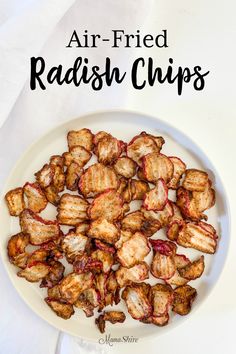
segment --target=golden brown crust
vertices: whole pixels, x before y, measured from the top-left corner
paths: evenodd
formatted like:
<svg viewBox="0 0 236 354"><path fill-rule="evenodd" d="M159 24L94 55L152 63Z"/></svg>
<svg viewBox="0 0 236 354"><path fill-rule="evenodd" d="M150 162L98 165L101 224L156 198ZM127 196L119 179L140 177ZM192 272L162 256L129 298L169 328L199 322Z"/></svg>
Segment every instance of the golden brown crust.
<svg viewBox="0 0 236 354"><path fill-rule="evenodd" d="M87 150L90 151L92 151L93 147L93 137L94 137L92 133L89 129L85 128L75 131L73 130L68 132L67 137L68 144L69 150L76 146L81 146Z"/></svg>
<svg viewBox="0 0 236 354"><path fill-rule="evenodd" d="M5 196L5 198L8 208L9 212L11 216L19 216L21 212L25 209L25 205L24 198L23 188L19 187L9 191Z"/></svg>

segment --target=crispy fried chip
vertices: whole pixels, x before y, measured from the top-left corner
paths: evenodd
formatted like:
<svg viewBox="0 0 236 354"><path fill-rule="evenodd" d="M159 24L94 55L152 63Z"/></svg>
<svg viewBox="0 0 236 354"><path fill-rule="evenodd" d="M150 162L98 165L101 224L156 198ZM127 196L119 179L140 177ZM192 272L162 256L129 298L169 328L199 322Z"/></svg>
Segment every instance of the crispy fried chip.
<svg viewBox="0 0 236 354"><path fill-rule="evenodd" d="M88 209L88 214L90 219L94 220L99 218L103 218L108 220L109 221L117 220L118 219L122 216L123 212L123 206L124 202L119 193L117 193L115 189L110 189L106 191L95 197L92 203Z"/></svg>
<svg viewBox="0 0 236 354"><path fill-rule="evenodd" d="M30 242L34 245L40 245L49 241L55 239L59 237L60 230L57 221L46 220L42 218L38 215L31 211L32 210L25 209L20 215L20 223L21 229L23 233L28 233L30 237Z"/></svg>
<svg viewBox="0 0 236 354"><path fill-rule="evenodd" d="M114 262L113 256L112 254L102 250L99 249L92 252L91 257L92 259L97 260L102 262L102 270L104 273L108 273L110 271L112 266Z"/></svg>
<svg viewBox="0 0 236 354"><path fill-rule="evenodd" d="M160 240L150 240L150 242L153 248L154 252L154 256L151 265L151 272L154 277L165 280L170 279L174 274L176 270L175 260L176 246L173 242Z"/></svg>
<svg viewBox="0 0 236 354"><path fill-rule="evenodd" d="M173 293L172 289L170 285L162 284L157 284L153 286L150 288L149 298L153 308L153 311L152 316L155 317L161 317L167 315L169 311L173 298Z"/></svg>
<svg viewBox="0 0 236 354"><path fill-rule="evenodd" d="M145 293L144 289L141 284L134 284L128 286L123 290L122 294L122 298L125 302L129 313L135 319L140 320L147 317L151 314L152 308L147 296Z"/></svg>
<svg viewBox="0 0 236 354"><path fill-rule="evenodd" d="M73 268L76 273L79 274L91 271L91 272L95 273L99 273L103 268L103 264L102 261L97 259L93 258L87 254L85 254L80 257L77 257L77 258L73 264Z"/></svg>
<svg viewBox="0 0 236 354"><path fill-rule="evenodd" d="M181 220L173 220L175 221L171 221L167 227L166 234L169 240L170 239L172 241L176 241L179 233L182 228L184 224L185 223Z"/></svg>
<svg viewBox="0 0 236 354"><path fill-rule="evenodd" d="M129 230L133 232L140 231L144 221L144 217L142 212L139 209L138 211L132 212L128 214L123 218L121 222L121 226L123 230Z"/></svg>
<svg viewBox="0 0 236 354"><path fill-rule="evenodd" d="M67 138L69 150L76 146L81 146L87 150L90 151L93 149L93 137L94 137L92 133L89 129L85 128L84 128L77 131L72 130L67 134Z"/></svg>
<svg viewBox="0 0 236 354"><path fill-rule="evenodd" d="M104 137L100 137L95 147L94 151L98 158L99 162L104 164L105 165L112 164L116 161L123 151L125 147L125 143L113 137L109 134L107 135L102 136Z"/></svg>
<svg viewBox="0 0 236 354"><path fill-rule="evenodd" d="M156 153L151 153L145 156L144 156L142 161L143 163L143 172L146 180L155 183L161 178L167 183L172 179L174 170L174 166L171 160L166 156L162 154Z"/></svg>
<svg viewBox="0 0 236 354"><path fill-rule="evenodd" d="M104 241L108 243L114 244L119 238L120 233L118 227L114 224L105 219L101 218L91 222L87 235L92 238L96 238Z"/></svg>
<svg viewBox="0 0 236 354"><path fill-rule="evenodd" d="M159 221L158 220L148 219L144 219L141 229L141 231L146 237L150 237L158 231L161 227L161 225Z"/></svg>
<svg viewBox="0 0 236 354"><path fill-rule="evenodd" d="M196 207L199 212L202 212L214 206L215 202L215 192L213 188L211 188L211 183L209 180L204 191L200 192L194 191L192 192L192 196L195 202Z"/></svg>
<svg viewBox="0 0 236 354"><path fill-rule="evenodd" d="M177 286L185 285L188 281L188 280L180 276L179 270L185 267L191 263L189 259L184 255L182 255L176 254L174 258L175 260L176 270L174 274L171 278L166 280L166 283Z"/></svg>
<svg viewBox="0 0 236 354"><path fill-rule="evenodd" d="M169 223L173 222L174 221L182 221L183 219L183 217L181 213L180 208L176 205L177 204L171 201L168 201L171 203L173 210L173 214L169 221Z"/></svg>
<svg viewBox="0 0 236 354"><path fill-rule="evenodd" d="M20 277L21 277L25 278L27 281L32 282L37 282L42 279L48 274L50 270L50 266L46 263L45 262L35 261L33 264L29 265L27 265L27 267L21 270L16 274Z"/></svg>
<svg viewBox="0 0 236 354"><path fill-rule="evenodd" d="M202 223L187 223L181 230L178 235L177 239L177 243L182 246L184 247L188 247L196 249L205 253L214 254L216 250L217 244L217 237L216 233L212 233L208 231L206 227L202 227Z"/></svg>
<svg viewBox="0 0 236 354"><path fill-rule="evenodd" d="M28 254L25 250L25 249L28 245L30 240L28 234L25 234L21 232L21 233L14 235L9 239L7 247L9 260L12 263L20 268L25 268L26 264L27 264Z"/></svg>
<svg viewBox="0 0 236 354"><path fill-rule="evenodd" d="M45 164L39 171L35 173L36 179L39 184L42 188L45 188L51 185L55 171L54 165L50 164Z"/></svg>
<svg viewBox="0 0 236 354"><path fill-rule="evenodd" d="M191 306L197 295L197 293L196 289L195 289L189 285L184 285L176 288L173 293L174 295L173 306L172 310L176 313L180 315L186 315L190 312L191 308Z"/></svg>
<svg viewBox="0 0 236 354"><path fill-rule="evenodd" d="M48 201L54 205L57 206L60 200L60 197L56 188L52 185L49 186L44 189L44 193Z"/></svg>
<svg viewBox="0 0 236 354"><path fill-rule="evenodd" d="M130 239L133 235L133 233L129 230L121 230L120 232L120 236L117 242L115 242L115 246L117 250L118 249L122 247L123 243Z"/></svg>
<svg viewBox="0 0 236 354"><path fill-rule="evenodd" d="M51 288L55 286L63 277L65 268L63 264L61 262L52 260L52 261L49 262L50 270L50 271L42 281L40 285L40 287L44 287Z"/></svg>
<svg viewBox="0 0 236 354"><path fill-rule="evenodd" d="M204 256L201 256L199 259L191 263L186 265L185 267L181 267L179 270L179 275L188 280L194 280L198 278L202 275L203 272L205 267L204 260Z"/></svg>
<svg viewBox="0 0 236 354"><path fill-rule="evenodd" d="M160 224L159 229L160 229L165 226L167 226L170 221L170 220L173 215L173 210L172 203L171 203L168 201L162 211L153 211L151 210L149 211L144 208L140 208L143 213L146 220L151 221L155 221L156 223L156 228L158 223Z"/></svg>
<svg viewBox="0 0 236 354"><path fill-rule="evenodd" d="M177 198L176 203L179 208L180 208L181 212L184 217L192 220L196 220L207 219L207 217L199 210L195 200L192 195L192 192L191 192L187 190L182 187L179 187L177 191Z"/></svg>
<svg viewBox="0 0 236 354"><path fill-rule="evenodd" d="M173 189L177 189L179 185L180 181L180 180L186 169L186 165L182 160L177 157L171 156L169 158L172 163L174 168L172 177L168 184L168 188Z"/></svg>
<svg viewBox="0 0 236 354"><path fill-rule="evenodd" d="M118 283L121 288L127 285L129 285L133 283L131 282L138 283L146 279L148 279L149 275L148 276L149 268L149 267L146 262L141 262L130 268L127 268L120 266L116 272L116 278Z"/></svg>
<svg viewBox="0 0 236 354"><path fill-rule="evenodd" d="M78 224L77 223L75 230L76 233L86 235L90 225L89 222L83 222Z"/></svg>
<svg viewBox="0 0 236 354"><path fill-rule="evenodd" d="M112 188L117 189L119 185L119 180L114 170L110 167L105 166L99 163L98 163L91 166L87 169L85 171L82 175L79 182L79 187L82 194L86 197L92 197L108 189Z"/></svg>
<svg viewBox="0 0 236 354"><path fill-rule="evenodd" d="M66 188L72 191L76 191L78 189L78 185L79 179L83 173L84 172L82 168L75 162L72 162L68 167L66 173Z"/></svg>
<svg viewBox="0 0 236 354"><path fill-rule="evenodd" d="M46 299L45 297L45 301L49 306L56 314L58 316L64 319L68 319L74 314L74 310L72 305L64 302L62 301L47 297Z"/></svg>
<svg viewBox="0 0 236 354"><path fill-rule="evenodd" d="M165 141L162 137L155 137L146 133L147 132L142 132L142 133L134 137L127 146L127 156L131 158L133 160L139 165L141 165L142 161L142 157L150 153L159 153Z"/></svg>
<svg viewBox="0 0 236 354"><path fill-rule="evenodd" d="M168 189L166 184L164 180L162 179L158 179L155 187L145 194L143 205L145 209L150 210L159 211L163 210L165 206L168 201Z"/></svg>
<svg viewBox="0 0 236 354"><path fill-rule="evenodd" d="M66 301L71 304L75 303L79 296L81 292L82 292L91 287L93 282L93 276L91 272L90 272L79 274L72 272L65 276L60 283L59 288L59 289L62 299Z"/></svg>
<svg viewBox="0 0 236 354"><path fill-rule="evenodd" d="M104 312L104 320L107 321L108 321L113 324L118 323L123 323L125 321L126 317L124 313L120 311L108 311Z"/></svg>
<svg viewBox="0 0 236 354"><path fill-rule="evenodd" d="M120 263L125 267L130 268L144 260L144 259L150 251L150 247L149 247L147 238L140 232L136 232L134 235L122 244L121 248L118 249L117 253L117 257Z"/></svg>
<svg viewBox="0 0 236 354"><path fill-rule="evenodd" d="M24 194L27 198L27 208L33 211L33 212L38 213L45 209L47 205L47 200L43 191L38 183L30 183L28 182L23 186Z"/></svg>
<svg viewBox="0 0 236 354"><path fill-rule="evenodd" d="M95 241L95 244L97 248L103 251L105 251L112 254L115 254L116 252L115 248L107 243L104 242L100 240L97 239L93 240Z"/></svg>
<svg viewBox="0 0 236 354"><path fill-rule="evenodd" d="M58 208L58 213L57 218L59 223L65 225L70 225L75 226L79 223L84 221L88 219L87 213L88 203L85 199L79 196L73 195L71 195L67 193L66 193L61 196L60 202Z"/></svg>
<svg viewBox="0 0 236 354"><path fill-rule="evenodd" d="M23 188L20 187L9 191L5 196L5 200L6 200L9 212L11 216L19 216L21 212L25 209L25 204L24 199Z"/></svg>
<svg viewBox="0 0 236 354"><path fill-rule="evenodd" d="M128 157L124 156L120 157L119 157L114 165L114 170L115 168L116 173L128 179L131 178L135 176L136 172L137 165L136 164L133 160Z"/></svg>
<svg viewBox="0 0 236 354"><path fill-rule="evenodd" d="M77 163L80 167L80 168L84 167L91 157L92 156L90 152L83 147L78 145L71 148L69 152L62 153L65 160L65 166L69 167L68 166L72 163L74 162Z"/></svg>
<svg viewBox="0 0 236 354"><path fill-rule="evenodd" d="M134 179L131 179L130 181L131 199L132 200L141 200L144 198L145 194L146 193L150 190L149 186L147 182Z"/></svg>
<svg viewBox="0 0 236 354"><path fill-rule="evenodd" d="M88 237L82 234L72 231L71 231L63 238L62 243L62 249L65 255L67 260L69 263L73 263L77 257L79 257L83 255L85 251L89 241Z"/></svg>
<svg viewBox="0 0 236 354"><path fill-rule="evenodd" d="M185 172L185 176L184 180L182 184L183 187L188 190L191 191L203 192L205 189L207 185L208 181L208 174L205 172L200 170L194 169L187 169Z"/></svg>

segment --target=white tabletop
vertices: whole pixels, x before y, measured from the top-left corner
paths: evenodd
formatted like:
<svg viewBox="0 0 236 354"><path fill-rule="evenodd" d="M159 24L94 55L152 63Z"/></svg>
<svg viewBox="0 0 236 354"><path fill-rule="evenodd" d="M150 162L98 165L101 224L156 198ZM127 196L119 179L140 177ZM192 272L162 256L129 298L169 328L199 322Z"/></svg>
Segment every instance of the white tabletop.
<svg viewBox="0 0 236 354"><path fill-rule="evenodd" d="M232 231L229 255L222 275L213 292L195 314L175 330L155 339L134 344L107 346L92 346L66 334L61 334L34 314L24 303L12 286L0 262L1 295L0 308L1 317L0 326L0 353L25 354L37 353L42 354L67 354L94 352L134 352L197 354L201 353L230 354L235 352L234 336L236 310L235 299L235 272L236 226L234 221L236 193L235 182L236 168L234 155L236 150L235 76L235 40L236 28L234 19L236 7L234 1L197 1L182 0L178 1L124 0L119 1L112 0L94 1L90 0L72 1L65 6L65 2L60 0L56 17L52 17L54 28L44 27L44 37L40 37L30 52L32 41L28 41L24 52L24 37L18 38L13 47L4 45L4 37L9 33L1 33L5 26L14 30L15 22L9 22L13 13L18 13L17 1L4 1L0 3L0 40L1 57L6 68L7 57L14 52L15 56L7 80L1 83L1 120L5 122L0 130L0 188L4 183L5 179L17 159L28 145L50 128L62 121L81 115L86 112L114 108L136 110L156 116L180 129L201 146L217 169L224 183L230 202L232 218ZM96 92L85 86L77 88L51 86L45 91L31 91L27 79L29 62L25 63L27 57L39 54L46 58L49 66L60 62L67 66L79 55L86 56L96 63L101 65L105 56L110 56L115 64L128 70L134 58L140 56L153 56L162 67L171 56L180 65L190 66L199 65L210 72L206 80L206 88L200 92L194 91L190 85L186 85L181 96L177 95L175 87L166 85L150 87L137 91L128 84L109 88ZM64 45L74 29L83 30L88 28L91 32L107 34L112 28L122 28L131 33L139 29L146 33L155 33L167 28L169 39L169 49L121 49L115 53L108 47L97 49L67 50ZM27 15L24 29L40 31L40 23L33 29L33 24L27 21ZM21 74L17 65L18 54L21 59ZM7 74L0 69L0 77L4 79ZM42 17L40 21L47 21L47 15ZM26 12L29 1L25 0ZM19 79L13 81L14 75ZM47 1L53 6L53 1Z"/></svg>

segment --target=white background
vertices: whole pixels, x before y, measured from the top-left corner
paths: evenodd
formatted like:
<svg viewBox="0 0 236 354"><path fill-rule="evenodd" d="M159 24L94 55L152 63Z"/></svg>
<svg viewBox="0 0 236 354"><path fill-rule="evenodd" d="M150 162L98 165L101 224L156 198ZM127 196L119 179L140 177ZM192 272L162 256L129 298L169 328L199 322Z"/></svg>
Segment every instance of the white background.
<svg viewBox="0 0 236 354"><path fill-rule="evenodd" d="M182 325L171 332L152 340L134 345L95 348L67 335L58 336L58 332L30 311L16 293L0 263L1 292L0 313L0 353L23 354L39 353L50 354L67 354L97 351L121 352L178 353L235 353L235 318L236 314L235 297L235 238L236 228L234 219L236 194L235 183L236 168L235 163L236 140L235 87L235 42L236 36L235 15L236 7L234 1L204 0L194 1L108 0L54 1L26 1L0 0L0 41L1 57L0 76L1 94L0 123L5 121L0 131L0 187L11 169L26 147L50 128L63 121L91 111L116 108L136 110L156 116L180 129L198 143L206 153L217 169L223 181L230 201L232 218L232 229L230 250L224 271L213 292L197 312ZM46 91L30 91L27 79L29 72L29 57L40 53L45 58L48 67L61 63L65 66L70 66L78 55L87 56L92 64L102 65L105 56L110 56L114 64L128 71L134 59L139 56L153 56L160 66L164 66L170 56L180 65L191 67L198 64L211 73L206 77L206 88L200 92L194 91L190 85L184 87L182 96L178 96L175 85L159 85L136 92L129 84L116 86L94 93L87 85L78 88L50 86ZM111 29L118 28L131 33L139 29L143 33L158 33L163 29L168 29L168 49L129 49L111 50L106 43L99 49L66 49L65 46L73 30L82 31L87 28L91 33L100 33L108 36Z"/></svg>

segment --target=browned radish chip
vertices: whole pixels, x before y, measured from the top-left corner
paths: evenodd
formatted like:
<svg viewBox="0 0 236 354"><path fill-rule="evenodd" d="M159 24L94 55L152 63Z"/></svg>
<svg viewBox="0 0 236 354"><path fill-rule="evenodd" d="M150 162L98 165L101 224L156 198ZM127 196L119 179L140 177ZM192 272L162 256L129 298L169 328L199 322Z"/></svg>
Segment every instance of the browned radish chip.
<svg viewBox="0 0 236 354"><path fill-rule="evenodd" d="M131 159L129 157L123 156L121 157L119 157L114 165L114 168L117 174L122 176L128 179L134 177L136 173L137 164Z"/></svg>
<svg viewBox="0 0 236 354"><path fill-rule="evenodd" d="M118 323L123 323L125 321L126 317L124 313L120 311L108 311L104 312L104 320L107 321L108 321L113 324Z"/></svg>
<svg viewBox="0 0 236 354"><path fill-rule="evenodd" d="M87 222L82 222L78 224L77 223L75 231L77 234L81 234L86 235L87 232L89 228L90 224Z"/></svg>
<svg viewBox="0 0 236 354"><path fill-rule="evenodd" d="M95 239L95 244L97 248L103 251L105 251L112 254L115 254L116 251L114 247L98 239Z"/></svg>
<svg viewBox="0 0 236 354"><path fill-rule="evenodd" d="M125 143L115 138L109 134L105 135L99 139L95 145L95 147L94 151L98 158L99 162L104 164L105 165L114 163L116 161L123 151L125 147Z"/></svg>
<svg viewBox="0 0 236 354"><path fill-rule="evenodd" d="M144 208L140 208L143 213L146 220L151 221L155 221L157 225L158 221L160 225L159 229L160 229L165 226L167 226L170 221L170 220L173 215L173 209L172 204L168 201L162 211L153 211L151 210L149 211Z"/></svg>
<svg viewBox="0 0 236 354"><path fill-rule="evenodd" d="M62 156L58 155L54 155L50 157L50 164L54 166L60 166L62 169L64 166L64 158Z"/></svg>
<svg viewBox="0 0 236 354"><path fill-rule="evenodd" d="M48 297L51 298L55 299L56 300L60 300L61 298L61 296L59 290L59 284L56 285L51 288L47 288Z"/></svg>
<svg viewBox="0 0 236 354"><path fill-rule="evenodd" d="M214 254L216 250L217 244L217 235L207 231L206 227L202 227L202 224L191 223L187 223L182 229L178 235L177 239L177 243L180 245L184 247L188 247L196 249L205 253Z"/></svg>
<svg viewBox="0 0 236 354"><path fill-rule="evenodd" d="M30 183L28 182L23 186L24 194L27 198L27 208L33 211L33 212L38 213L45 209L47 205L47 200L43 191L38 183Z"/></svg>
<svg viewBox="0 0 236 354"><path fill-rule="evenodd" d="M188 280L194 280L198 278L202 275L203 272L205 267L204 260L204 256L201 256L199 259L191 263L186 265L186 266L179 269L179 272L180 276Z"/></svg>
<svg viewBox="0 0 236 354"><path fill-rule="evenodd" d="M27 267L21 270L16 274L20 277L21 277L25 278L27 281L32 282L37 282L42 279L48 274L50 270L50 266L47 263L43 262L34 262L33 264L29 265L27 265Z"/></svg>
<svg viewBox="0 0 236 354"><path fill-rule="evenodd" d="M133 283L138 283L146 279L148 279L149 275L148 276L149 268L146 262L141 262L130 268L127 268L120 266L116 272L116 278L118 283L121 288L127 285L129 285Z"/></svg>
<svg viewBox="0 0 236 354"><path fill-rule="evenodd" d="M182 184L183 187L188 190L191 191L203 192L205 189L207 185L208 181L208 174L205 172L200 170L194 169L187 169L185 172L185 177Z"/></svg>
<svg viewBox="0 0 236 354"><path fill-rule="evenodd" d="M133 235L133 233L129 230L121 230L120 232L120 236L118 240L115 244L116 249L118 249L122 247L123 243L130 239Z"/></svg>
<svg viewBox="0 0 236 354"><path fill-rule="evenodd" d="M38 215L31 211L32 210L25 209L20 215L20 224L22 232L27 234L28 233L30 237L30 243L34 244L35 245L40 245L49 241L59 238L60 234L60 231L59 226L57 221L46 220L42 218Z"/></svg>
<svg viewBox="0 0 236 354"><path fill-rule="evenodd" d="M151 153L145 156L144 156L142 161L143 163L143 172L146 180L155 183L161 178L167 183L172 179L174 170L173 164L170 159L166 156L162 154L156 153Z"/></svg>
<svg viewBox="0 0 236 354"><path fill-rule="evenodd" d="M93 280L93 276L91 272L90 272L79 274L72 272L65 276L60 283L59 288L59 289L62 299L66 301L71 304L75 303L79 296L81 292L82 292L91 287L92 287Z"/></svg>
<svg viewBox="0 0 236 354"><path fill-rule="evenodd" d="M72 191L76 191L78 189L78 185L79 179L83 173L83 169L75 162L72 162L68 167L66 173L66 188Z"/></svg>
<svg viewBox="0 0 236 354"><path fill-rule="evenodd" d="M184 224L185 223L181 220L173 220L175 221L171 221L167 227L166 234L169 240L170 239L172 241L176 241L179 233L182 228Z"/></svg>
<svg viewBox="0 0 236 354"><path fill-rule="evenodd" d="M103 265L102 261L94 258L93 260L92 257L85 253L80 257L76 257L78 258L74 261L73 266L74 271L78 274L89 272L98 273L102 270L103 266Z"/></svg>
<svg viewBox="0 0 236 354"><path fill-rule="evenodd" d="M42 169L35 173L36 179L38 183L39 183L42 188L45 188L52 184L54 174L55 172L54 165L50 164L45 164L42 168Z"/></svg>
<svg viewBox="0 0 236 354"><path fill-rule="evenodd" d="M74 232L75 231L71 231L63 238L62 243L62 249L65 255L67 260L70 263L74 263L75 259L83 255L85 251L89 241L89 238L82 234Z"/></svg>
<svg viewBox="0 0 236 354"><path fill-rule="evenodd" d="M175 259L176 250L176 246L173 242L160 240L150 240L150 242L153 248L154 252L154 256L151 265L151 272L154 277L165 280L171 278L174 274L176 270Z"/></svg>
<svg viewBox="0 0 236 354"><path fill-rule="evenodd" d="M177 191L177 195L176 193L177 198L176 203L179 208L181 211L182 215L186 218L197 221L203 219L207 219L207 215L206 217L198 208L195 200L192 195L192 192L191 192L187 190L182 187L179 187Z"/></svg>
<svg viewBox="0 0 236 354"><path fill-rule="evenodd" d="M52 185L56 190L58 192L62 192L64 189L65 185L65 181L64 166L63 168L60 164L56 165L54 163L54 173L53 178Z"/></svg>
<svg viewBox="0 0 236 354"><path fill-rule="evenodd" d="M91 151L93 147L93 137L94 137L92 133L89 129L85 128L84 128L77 131L75 131L73 130L68 132L67 136L68 146L70 151L73 147L74 147L79 145L86 149L86 150Z"/></svg>
<svg viewBox="0 0 236 354"><path fill-rule="evenodd" d="M133 284L128 286L123 290L122 294L122 298L125 302L129 313L134 319L140 320L142 319L150 316L152 309L152 307L148 299L148 297L146 293L142 284Z"/></svg>
<svg viewBox="0 0 236 354"><path fill-rule="evenodd" d="M148 219L144 219L141 229L141 231L146 237L150 237L158 231L161 227L161 225L159 221L158 220Z"/></svg>
<svg viewBox="0 0 236 354"><path fill-rule="evenodd" d="M122 266L129 268L132 267L137 264L144 260L144 259L150 251L150 247L149 247L147 238L140 232L136 232L133 236L122 244L121 248L118 249L117 253L117 257Z"/></svg>
<svg viewBox="0 0 236 354"><path fill-rule="evenodd" d="M197 295L197 293L196 289L195 289L189 285L184 285L176 288L173 293L174 297L172 311L180 315L186 315L190 312L192 304L195 299Z"/></svg>
<svg viewBox="0 0 236 354"><path fill-rule="evenodd" d="M104 273L108 273L111 269L112 266L114 262L113 256L112 254L102 250L99 249L92 252L91 257L93 260L97 260L101 262L102 264L102 270Z"/></svg>
<svg viewBox="0 0 236 354"><path fill-rule="evenodd" d="M143 205L145 209L150 210L160 211L163 210L168 200L168 189L166 184L164 180L162 179L158 179L157 182L156 187L155 187L145 194Z"/></svg>
<svg viewBox="0 0 236 354"><path fill-rule="evenodd" d="M141 322L149 324L154 324L154 325L162 327L163 326L167 325L169 321L169 315L168 313L161 316L156 317L154 316L150 316L147 318L142 319Z"/></svg>
<svg viewBox="0 0 236 354"><path fill-rule="evenodd" d="M49 257L49 251L45 249L41 248L38 248L29 255L27 263L27 266L31 266L32 265L36 263L34 262L42 262L42 263L46 262L48 257Z"/></svg>
<svg viewBox="0 0 236 354"><path fill-rule="evenodd" d="M92 156L90 152L83 147L81 146L75 146L71 148L69 152L62 153L65 161L65 166L67 166L67 167L72 163L74 162L78 164L81 168L85 166L88 161L90 160L91 156Z"/></svg>
<svg viewBox="0 0 236 354"><path fill-rule="evenodd" d="M81 293L79 297L74 304L74 306L83 310L86 316L86 317L90 317L94 315L94 307L84 295L84 291L83 293Z"/></svg>
<svg viewBox="0 0 236 354"><path fill-rule="evenodd" d="M26 264L27 264L28 254L25 250L29 243L30 242L29 235L22 233L22 232L12 236L9 240L7 246L8 255L10 262L19 267L20 268L25 268Z"/></svg>
<svg viewBox="0 0 236 354"><path fill-rule="evenodd" d="M85 199L79 196L73 195L71 195L67 193L66 193L61 196L60 201L58 208L58 213L57 218L59 223L65 225L70 225L75 226L79 223L84 221L88 219L87 213L88 203Z"/></svg>
<svg viewBox="0 0 236 354"><path fill-rule="evenodd" d="M5 195L5 199L8 207L9 212L11 216L19 216L21 212L25 209L25 205L24 198L23 188L20 187L10 191Z"/></svg>
<svg viewBox="0 0 236 354"><path fill-rule="evenodd" d="M120 233L118 227L114 224L105 219L101 218L99 218L91 223L87 235L92 238L96 238L104 241L108 243L114 244L119 238Z"/></svg>
<svg viewBox="0 0 236 354"><path fill-rule="evenodd" d="M105 166L99 163L98 163L91 166L87 169L85 171L82 175L79 182L79 187L82 194L86 197L92 197L108 189L112 188L117 189L119 185L119 180L114 170L110 167Z"/></svg>
<svg viewBox="0 0 236 354"><path fill-rule="evenodd" d="M185 267L190 264L191 264L190 260L184 255L180 255L176 254L174 260L175 258L176 271L173 276L169 279L166 280L166 283L177 286L185 285L188 281L188 279L186 279L181 276L180 275L179 271L180 269Z"/></svg>
<svg viewBox="0 0 236 354"><path fill-rule="evenodd" d="M119 193L117 193L115 189L110 189L106 191L95 197L92 203L88 209L88 214L90 219L94 220L99 218L103 218L108 220L109 221L117 220L118 219L122 216L123 212L123 206L124 202Z"/></svg>
<svg viewBox="0 0 236 354"><path fill-rule="evenodd" d="M45 301L48 305L56 314L58 316L64 319L68 319L74 314L74 310L72 305L67 303L63 301L48 297L44 299L46 300Z"/></svg>
<svg viewBox="0 0 236 354"><path fill-rule="evenodd" d="M138 211L132 212L128 214L122 219L121 224L122 230L129 230L133 232L140 231L144 221L144 217L142 212L139 209Z"/></svg>
<svg viewBox="0 0 236 354"><path fill-rule="evenodd" d="M150 153L159 153L165 141L162 137L155 137L144 132L141 133L141 134L134 137L127 146L127 156L133 160L139 165L143 164L142 163L142 157Z"/></svg>
<svg viewBox="0 0 236 354"><path fill-rule="evenodd" d="M56 188L52 185L49 186L44 189L44 193L48 201L49 202L56 206L57 206L60 200L60 197Z"/></svg>
<svg viewBox="0 0 236 354"><path fill-rule="evenodd" d="M211 188L211 183L209 179L208 182L204 191L200 192L193 191L192 194L192 196L195 202L196 207L199 212L202 212L206 210L211 208L215 203L215 192L213 188Z"/></svg>
<svg viewBox="0 0 236 354"><path fill-rule="evenodd" d="M55 286L63 277L64 272L65 268L63 264L61 262L52 260L52 261L49 262L50 270L46 277L42 279L42 281L40 285L40 287L44 287L51 288Z"/></svg>
<svg viewBox="0 0 236 354"><path fill-rule="evenodd" d="M171 204L173 209L173 213L172 217L171 217L169 222L171 223L173 221L179 221L183 220L183 217L181 213L180 208L176 205L177 204L171 201L169 201Z"/></svg>
<svg viewBox="0 0 236 354"><path fill-rule="evenodd" d="M156 284L150 288L149 297L149 299L152 305L153 309L152 317L161 317L167 315L170 309L171 304L173 300L173 291L171 287L171 286L164 284Z"/></svg>
<svg viewBox="0 0 236 354"><path fill-rule="evenodd" d="M95 323L97 326L100 332L100 333L104 333L105 331L105 324L104 315L100 314L102 315L97 316L99 317L95 319Z"/></svg>
<svg viewBox="0 0 236 354"><path fill-rule="evenodd" d="M93 141L94 145L97 145L100 140L105 137L111 136L110 134L104 131L100 131L94 135Z"/></svg>
<svg viewBox="0 0 236 354"><path fill-rule="evenodd" d="M173 164L174 169L173 172L173 176L169 182L168 184L168 188L173 189L177 189L179 185L180 181L180 180L186 169L186 165L182 160L177 157L171 156L169 158Z"/></svg>
<svg viewBox="0 0 236 354"><path fill-rule="evenodd" d="M130 188L129 186L131 193L131 200L141 200L144 198L145 194L146 193L150 190L149 186L147 182L134 179L131 179L129 182Z"/></svg>

